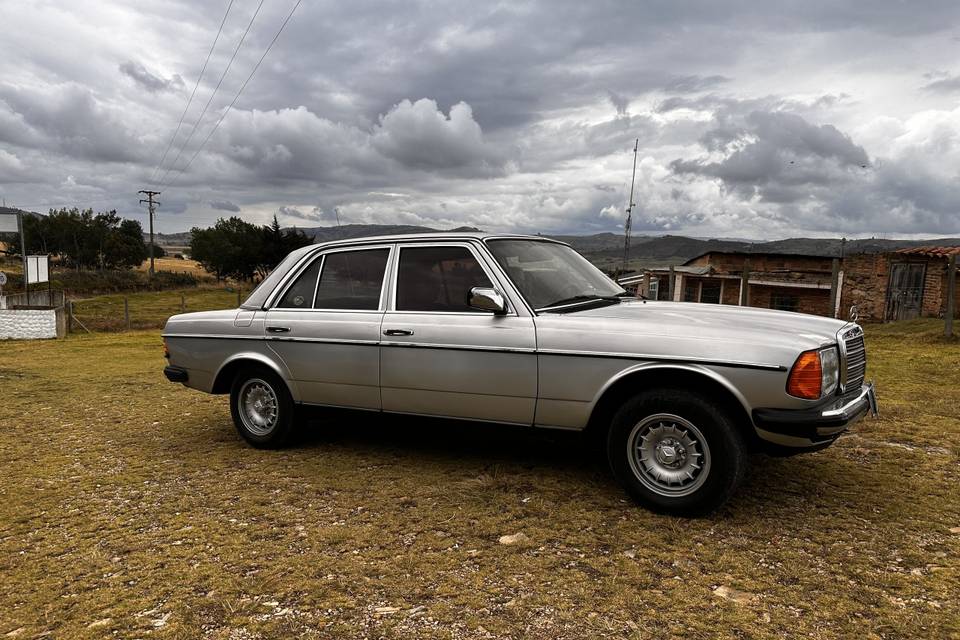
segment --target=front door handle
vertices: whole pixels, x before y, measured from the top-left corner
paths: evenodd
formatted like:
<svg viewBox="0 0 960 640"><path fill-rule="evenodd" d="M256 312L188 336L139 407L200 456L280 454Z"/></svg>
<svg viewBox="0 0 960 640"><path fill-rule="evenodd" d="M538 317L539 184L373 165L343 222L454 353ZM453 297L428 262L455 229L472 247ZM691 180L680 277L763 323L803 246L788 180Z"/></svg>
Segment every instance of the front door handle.
<svg viewBox="0 0 960 640"><path fill-rule="evenodd" d="M409 336L414 334L414 330L402 329L383 329L383 335L388 336Z"/></svg>
<svg viewBox="0 0 960 640"><path fill-rule="evenodd" d="M265 328L268 333L287 333L291 330L289 327L273 326L269 326Z"/></svg>

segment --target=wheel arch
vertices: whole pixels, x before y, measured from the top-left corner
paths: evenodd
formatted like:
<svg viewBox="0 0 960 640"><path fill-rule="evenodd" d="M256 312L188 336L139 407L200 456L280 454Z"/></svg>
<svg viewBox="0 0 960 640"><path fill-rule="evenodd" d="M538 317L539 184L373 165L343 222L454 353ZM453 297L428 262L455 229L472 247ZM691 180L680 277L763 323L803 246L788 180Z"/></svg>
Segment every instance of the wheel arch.
<svg viewBox="0 0 960 640"><path fill-rule="evenodd" d="M233 381L238 371L247 366L263 366L274 372L286 385L294 401L299 401L299 395L295 386L285 374L284 370L274 361L262 354L254 352L246 352L233 355L221 365L214 377L211 394L226 394L230 392Z"/></svg>
<svg viewBox="0 0 960 640"><path fill-rule="evenodd" d="M644 389L670 387L693 390L729 410L750 449L760 447L760 440L755 431L746 400L731 382L717 372L699 365L669 364L646 364L626 369L610 380L597 395L592 407L587 427L587 432L605 434L616 411L628 399Z"/></svg>

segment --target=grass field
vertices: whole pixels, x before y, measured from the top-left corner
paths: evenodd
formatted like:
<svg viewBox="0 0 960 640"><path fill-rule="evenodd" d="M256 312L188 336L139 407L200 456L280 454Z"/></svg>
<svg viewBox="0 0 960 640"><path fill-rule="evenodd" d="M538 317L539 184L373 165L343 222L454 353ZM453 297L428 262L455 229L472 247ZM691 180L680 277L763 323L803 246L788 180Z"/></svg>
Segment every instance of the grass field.
<svg viewBox="0 0 960 640"><path fill-rule="evenodd" d="M177 273L187 273L199 277L212 277L212 275L203 268L198 261L190 259L179 259L171 257L154 258L154 265L155 271L167 271ZM150 266L150 262L148 258L137 268L141 271L148 271Z"/></svg>
<svg viewBox="0 0 960 640"><path fill-rule="evenodd" d="M114 331L126 328L124 312L124 298L128 300L131 329L161 328L170 316L181 312L181 296L186 311L198 311L238 307L237 289L195 287L184 289L153 291L98 296L74 301L74 313L80 322L91 331ZM240 292L240 297L246 297L252 288L248 287ZM83 331L77 325L73 331Z"/></svg>
<svg viewBox="0 0 960 640"><path fill-rule="evenodd" d="M940 323L922 322L867 328L871 376L878 384L882 417L861 423L829 450L788 459L759 458L738 497L711 518L685 520L656 515L633 506L577 435L371 416L310 423L294 446L278 452L253 450L235 435L224 398L206 396L164 381L158 331L74 336L62 341L2 344L0 358L0 638L328 638L332 637L549 638L783 637L938 638L960 636L960 344L939 339ZM500 545L500 535L525 533L526 542Z"/></svg>

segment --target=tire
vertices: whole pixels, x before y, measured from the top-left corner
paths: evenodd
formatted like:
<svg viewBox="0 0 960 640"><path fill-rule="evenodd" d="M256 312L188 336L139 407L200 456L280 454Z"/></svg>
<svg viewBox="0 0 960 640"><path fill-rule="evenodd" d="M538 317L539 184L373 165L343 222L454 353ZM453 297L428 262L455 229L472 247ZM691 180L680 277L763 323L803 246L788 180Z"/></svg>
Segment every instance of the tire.
<svg viewBox="0 0 960 640"><path fill-rule="evenodd" d="M257 448L268 449L279 448L287 442L294 428L295 422L295 406L286 384L281 378L272 371L264 367L248 367L239 371L232 384L230 396L231 415L238 432L249 444Z"/></svg>
<svg viewBox="0 0 960 640"><path fill-rule="evenodd" d="M734 420L728 411L703 397L682 389L659 388L645 391L628 400L613 417L607 440L607 455L613 474L626 490L638 503L657 512L693 517L709 514L726 502L745 476L748 465L747 448Z"/></svg>

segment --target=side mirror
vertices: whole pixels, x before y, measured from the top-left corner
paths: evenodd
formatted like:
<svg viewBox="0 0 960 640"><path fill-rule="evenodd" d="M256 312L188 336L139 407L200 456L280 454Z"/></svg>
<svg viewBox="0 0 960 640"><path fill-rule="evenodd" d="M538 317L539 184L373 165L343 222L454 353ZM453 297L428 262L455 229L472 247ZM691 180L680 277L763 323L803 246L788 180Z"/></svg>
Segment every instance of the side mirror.
<svg viewBox="0 0 960 640"><path fill-rule="evenodd" d="M493 288L475 287L470 290L468 304L471 308L486 311L491 311L495 314L500 315L506 313L507 309L505 298L500 292Z"/></svg>

